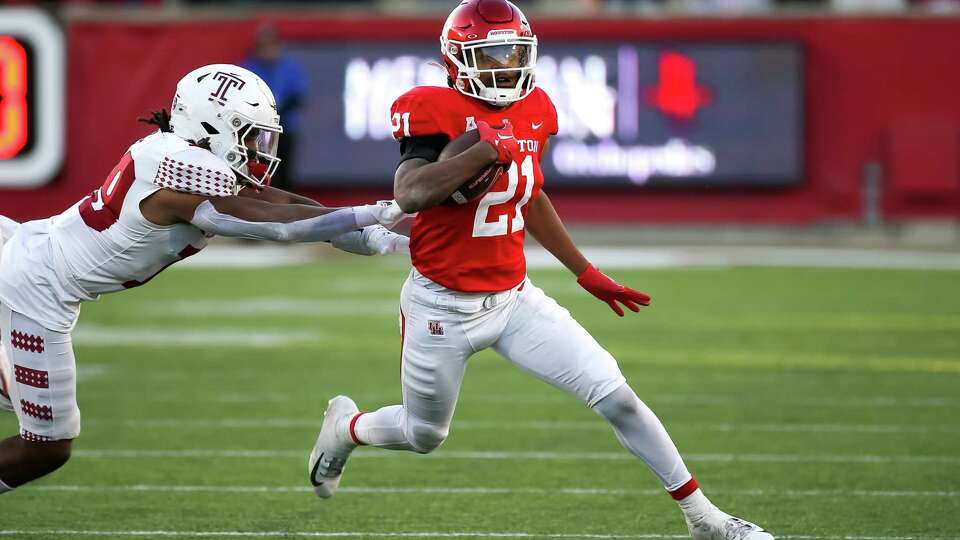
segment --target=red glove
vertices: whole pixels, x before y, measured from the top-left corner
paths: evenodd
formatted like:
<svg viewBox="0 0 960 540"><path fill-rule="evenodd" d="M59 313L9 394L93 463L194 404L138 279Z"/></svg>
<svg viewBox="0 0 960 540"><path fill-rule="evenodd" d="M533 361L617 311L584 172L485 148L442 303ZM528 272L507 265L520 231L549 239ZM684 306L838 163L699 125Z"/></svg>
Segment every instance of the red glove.
<svg viewBox="0 0 960 540"><path fill-rule="evenodd" d="M639 305L649 306L651 300L650 296L619 284L604 274L591 264L587 269L578 276L578 284L597 298L607 303L618 316L623 317L625 313L616 302L618 301L634 312L639 312Z"/></svg>
<svg viewBox="0 0 960 540"><path fill-rule="evenodd" d="M497 163L504 164L511 164L514 160L514 156L520 156L519 142L515 139L512 126L509 121L504 120L504 125L500 128L495 128L491 126L486 122L482 121L477 122L477 129L481 140L491 144L498 153Z"/></svg>

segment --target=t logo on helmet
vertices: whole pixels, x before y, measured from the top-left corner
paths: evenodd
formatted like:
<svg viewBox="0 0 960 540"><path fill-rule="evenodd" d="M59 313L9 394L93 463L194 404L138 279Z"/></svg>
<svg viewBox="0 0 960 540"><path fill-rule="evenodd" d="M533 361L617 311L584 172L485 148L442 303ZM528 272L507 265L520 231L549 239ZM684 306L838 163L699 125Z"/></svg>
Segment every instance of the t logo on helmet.
<svg viewBox="0 0 960 540"><path fill-rule="evenodd" d="M233 88L242 89L247 83L237 75L230 73L217 71L212 78L221 82L218 89L212 93L208 99L210 101L216 101L221 105L225 105L228 89Z"/></svg>

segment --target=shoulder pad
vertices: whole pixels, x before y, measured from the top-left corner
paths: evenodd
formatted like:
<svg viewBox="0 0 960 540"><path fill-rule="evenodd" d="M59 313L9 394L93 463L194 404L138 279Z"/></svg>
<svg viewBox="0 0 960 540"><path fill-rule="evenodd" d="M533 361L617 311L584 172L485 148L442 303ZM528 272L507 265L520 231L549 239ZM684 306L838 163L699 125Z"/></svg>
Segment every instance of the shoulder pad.
<svg viewBox="0 0 960 540"><path fill-rule="evenodd" d="M448 88L424 86L412 89L399 97L393 104L391 108L391 125L394 138L398 140L413 136L425 136L443 134L449 135L449 124L451 119L456 117L456 99L459 95L456 91Z"/></svg>

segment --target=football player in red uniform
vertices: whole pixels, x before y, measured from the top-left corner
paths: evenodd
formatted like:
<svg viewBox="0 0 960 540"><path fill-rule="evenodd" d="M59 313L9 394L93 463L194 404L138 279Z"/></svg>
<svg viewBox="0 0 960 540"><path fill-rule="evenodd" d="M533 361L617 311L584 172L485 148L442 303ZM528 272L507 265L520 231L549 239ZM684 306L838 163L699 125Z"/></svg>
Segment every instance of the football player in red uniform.
<svg viewBox="0 0 960 540"><path fill-rule="evenodd" d="M401 96L392 107L393 134L400 141L402 159L395 176L395 198L405 212L419 212L411 234L412 271L403 288L401 298L403 403L362 414L352 400L342 395L330 400L319 437L307 465L317 495L330 498L338 487L347 457L357 445L428 453L438 448L447 436L468 359L477 351L491 347L523 370L575 396L609 422L623 447L646 463L681 508L694 539L772 540L772 535L753 524L720 511L702 494L661 422L626 383L616 361L571 315L527 278L523 247L526 230L576 275L581 286L623 316L622 305L635 312L651 298L615 282L592 265L574 245L544 190L540 164L550 136L558 133L557 113L547 93L535 86L537 39L523 14L508 0L465 0L449 15L440 41L448 72L450 87L418 87ZM443 204L456 189L496 163L507 169L483 197L464 204ZM457 156L437 161L447 142L476 127L481 140Z"/></svg>

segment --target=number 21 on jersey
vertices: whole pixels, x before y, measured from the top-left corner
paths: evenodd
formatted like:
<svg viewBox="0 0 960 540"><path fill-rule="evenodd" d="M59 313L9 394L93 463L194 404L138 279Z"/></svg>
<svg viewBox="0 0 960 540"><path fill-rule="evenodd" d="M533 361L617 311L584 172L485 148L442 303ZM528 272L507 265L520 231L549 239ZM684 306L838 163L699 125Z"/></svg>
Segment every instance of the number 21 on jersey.
<svg viewBox="0 0 960 540"><path fill-rule="evenodd" d="M522 209L530 201L535 183L533 155L527 155L519 167L516 162L512 163L508 171L508 185L505 191L489 192L481 199L475 215L473 231L473 237L492 237L503 236L517 232L523 229L525 225ZM509 216L510 206L503 207L499 206L511 202L522 188L522 194L515 204L515 210L512 220ZM521 187L521 176L523 181ZM494 221L489 220L495 217Z"/></svg>

